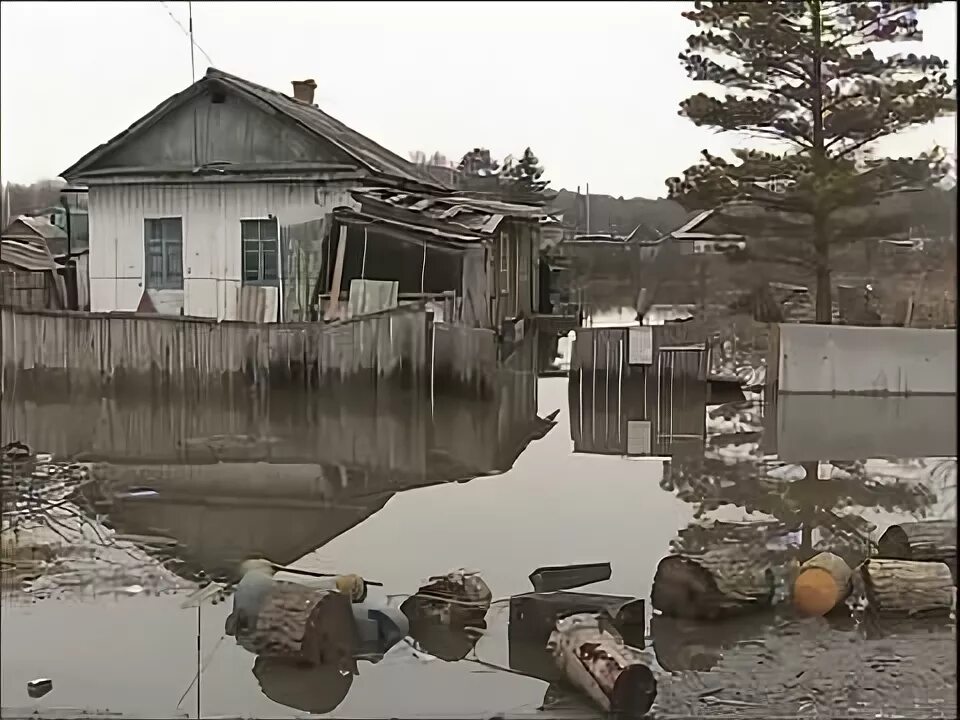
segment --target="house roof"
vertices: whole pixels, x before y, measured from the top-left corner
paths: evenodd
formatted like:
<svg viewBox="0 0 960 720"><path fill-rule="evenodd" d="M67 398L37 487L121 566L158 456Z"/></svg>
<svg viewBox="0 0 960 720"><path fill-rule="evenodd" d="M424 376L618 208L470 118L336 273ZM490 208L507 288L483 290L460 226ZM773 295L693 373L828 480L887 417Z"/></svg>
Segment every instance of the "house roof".
<svg viewBox="0 0 960 720"><path fill-rule="evenodd" d="M362 167L374 174L441 190L449 190L447 186L423 168L417 166L392 152L312 105L257 84L214 68L209 68L204 77L183 91L169 98L114 138L90 152L61 174L67 178L76 176L110 151L118 144L194 96L205 87L212 84L226 87L243 97L252 98L266 104L278 113L310 133L334 145L346 153Z"/></svg>
<svg viewBox="0 0 960 720"><path fill-rule="evenodd" d="M652 230L642 223L629 235L626 241L638 244L659 244L669 239L680 240L696 240L730 242L739 242L745 239L743 235L720 232L715 232L721 228L715 227L717 222L711 222L714 218L716 210L710 210L693 212L682 225L670 232L656 236L652 235Z"/></svg>
<svg viewBox="0 0 960 720"><path fill-rule="evenodd" d="M352 192L353 196L361 205L365 212L370 212L420 226L428 225L435 228L447 228L454 234L466 232L479 239L494 233L505 218L530 220L539 223L546 213L540 207L461 195L450 195L440 196L423 193L403 192L388 188L374 188Z"/></svg>
<svg viewBox="0 0 960 720"><path fill-rule="evenodd" d="M43 217L35 217L20 215L2 231L2 239L33 241L39 238L45 241L66 239L67 235L64 230L52 224Z"/></svg>
<svg viewBox="0 0 960 720"><path fill-rule="evenodd" d="M27 242L4 238L0 242L0 263L6 264L26 270L36 272L55 271L57 266L46 245L33 242Z"/></svg>

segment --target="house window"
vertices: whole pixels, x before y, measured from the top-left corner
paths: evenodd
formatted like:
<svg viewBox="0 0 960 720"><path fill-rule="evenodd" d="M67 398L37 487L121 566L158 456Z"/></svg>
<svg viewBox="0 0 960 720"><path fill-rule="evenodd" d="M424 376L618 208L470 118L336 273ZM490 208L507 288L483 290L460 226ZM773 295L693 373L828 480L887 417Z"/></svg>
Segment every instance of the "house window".
<svg viewBox="0 0 960 720"><path fill-rule="evenodd" d="M278 269L279 248L277 219L241 220L242 249L242 284L257 285L277 285L279 280Z"/></svg>
<svg viewBox="0 0 960 720"><path fill-rule="evenodd" d="M144 220L145 257L145 284L148 289L183 289L182 238L182 219L178 217L152 218Z"/></svg>

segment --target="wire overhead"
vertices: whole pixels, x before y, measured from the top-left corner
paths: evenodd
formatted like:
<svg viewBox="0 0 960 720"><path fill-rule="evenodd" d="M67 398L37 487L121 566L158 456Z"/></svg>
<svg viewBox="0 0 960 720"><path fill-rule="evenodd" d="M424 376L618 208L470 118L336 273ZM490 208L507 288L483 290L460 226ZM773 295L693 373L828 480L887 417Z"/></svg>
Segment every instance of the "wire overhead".
<svg viewBox="0 0 960 720"><path fill-rule="evenodd" d="M163 0L159 0L160 4L164 7L170 17L193 45L206 59L209 65L215 67L216 65L208 53L192 38L191 34L176 17L172 12L167 3Z"/></svg>

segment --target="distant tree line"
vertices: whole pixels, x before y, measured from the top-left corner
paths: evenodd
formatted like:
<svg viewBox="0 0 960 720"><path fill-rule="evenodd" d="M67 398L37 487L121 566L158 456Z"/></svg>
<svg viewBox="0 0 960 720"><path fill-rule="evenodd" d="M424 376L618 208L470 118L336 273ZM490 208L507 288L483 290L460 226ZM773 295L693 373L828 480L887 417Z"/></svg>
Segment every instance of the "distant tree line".
<svg viewBox="0 0 960 720"><path fill-rule="evenodd" d="M2 210L0 210L0 217L4 226L21 214L29 214L56 205L60 202L60 193L65 184L62 180L46 179L30 184L8 183L2 183Z"/></svg>
<svg viewBox="0 0 960 720"><path fill-rule="evenodd" d="M509 155L498 162L487 148L477 147L464 154L458 163L451 162L441 153L435 152L430 155L420 150L410 153L411 162L429 168L448 168L455 171L456 183L461 190L495 193L516 200L542 201L546 196L549 181L544 179L544 168L531 148L527 147L519 157Z"/></svg>

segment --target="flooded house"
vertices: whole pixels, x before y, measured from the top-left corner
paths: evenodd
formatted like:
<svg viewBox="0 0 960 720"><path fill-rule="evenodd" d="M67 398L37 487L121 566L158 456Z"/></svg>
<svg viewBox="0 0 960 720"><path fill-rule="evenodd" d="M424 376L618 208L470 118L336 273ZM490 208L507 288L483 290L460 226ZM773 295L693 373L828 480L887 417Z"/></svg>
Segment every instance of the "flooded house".
<svg viewBox="0 0 960 720"><path fill-rule="evenodd" d="M114 138L93 149L61 174L71 185L88 187L91 310L95 312L130 311L149 307L160 313L230 320L296 321L309 318L308 304L320 269L327 219L337 206L356 207L350 191L371 186L414 192L445 192L445 186L435 177L322 111L314 102L315 81L295 81L291 97L212 67L201 79L164 101Z"/></svg>
<svg viewBox="0 0 960 720"><path fill-rule="evenodd" d="M347 288L351 296L369 282L394 283L398 301L427 301L433 305L435 320L498 331L536 313L539 294L539 244L543 211L539 207L462 195L443 196L381 188L352 192L359 209L341 207L334 210L328 254L318 288L323 317L328 320L341 314Z"/></svg>

